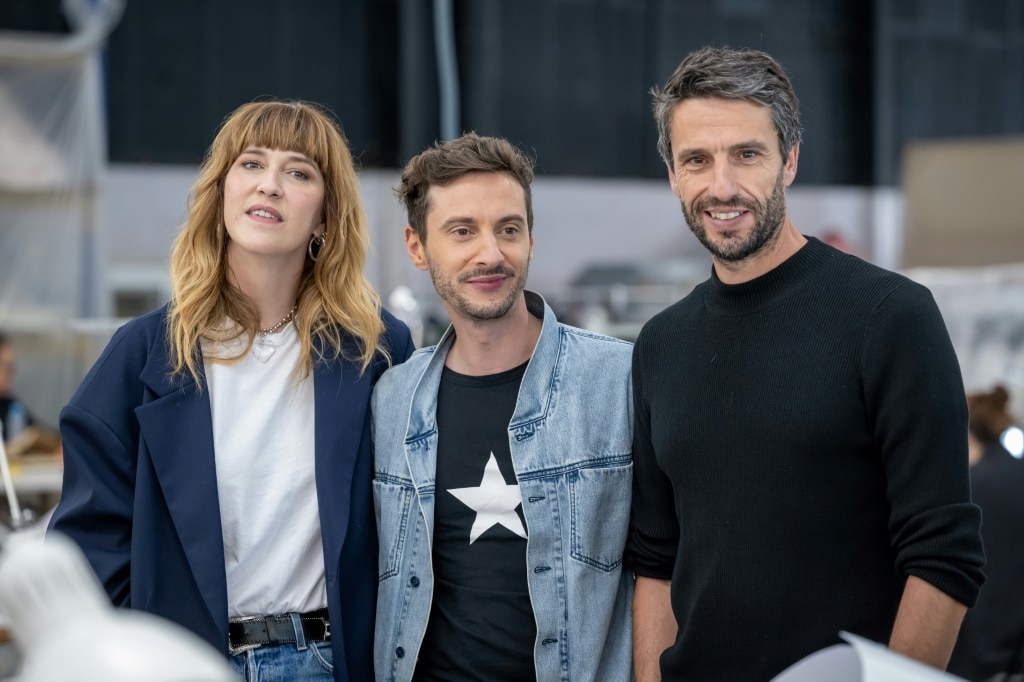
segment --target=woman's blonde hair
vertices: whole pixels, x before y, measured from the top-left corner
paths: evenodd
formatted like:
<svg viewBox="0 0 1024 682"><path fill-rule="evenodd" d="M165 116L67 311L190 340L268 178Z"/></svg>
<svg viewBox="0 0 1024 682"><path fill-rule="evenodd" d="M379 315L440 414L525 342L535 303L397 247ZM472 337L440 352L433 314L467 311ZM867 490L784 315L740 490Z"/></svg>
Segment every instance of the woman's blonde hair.
<svg viewBox="0 0 1024 682"><path fill-rule="evenodd" d="M244 104L226 118L203 160L198 177L190 193L188 218L172 247L170 270L172 298L169 308L167 331L173 374L189 373L202 385L200 340L204 337L220 341L246 336L245 350L226 361L235 361L249 352L259 327L259 314L253 302L229 281L226 256L227 234L223 225L224 177L240 154L251 146L302 153L318 165L324 180L324 212L325 238L316 261L307 258L299 281L295 321L305 362L297 370L298 378L308 376L318 358L344 356L359 362L364 371L378 352L388 355L381 346L383 329L379 297L363 273L369 241L367 222L360 200L354 163L341 127L324 108L311 102L268 100ZM345 335L355 342L346 348ZM235 321L225 332L225 320Z"/></svg>

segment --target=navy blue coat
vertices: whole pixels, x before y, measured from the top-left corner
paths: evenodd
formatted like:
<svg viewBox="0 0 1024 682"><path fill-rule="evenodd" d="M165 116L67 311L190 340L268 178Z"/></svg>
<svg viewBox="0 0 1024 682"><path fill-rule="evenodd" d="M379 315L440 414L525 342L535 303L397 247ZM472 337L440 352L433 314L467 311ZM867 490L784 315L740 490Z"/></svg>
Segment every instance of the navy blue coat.
<svg viewBox="0 0 1024 682"><path fill-rule="evenodd" d="M63 493L49 526L79 543L114 604L151 612L187 627L224 653L228 650L227 590L209 395L189 377L169 376L165 307L129 322L117 332L60 415L64 454ZM372 473L369 402L373 385L388 365L380 356L362 375L354 363L340 359L317 362L314 370L316 483L324 548L326 582L336 680L373 680L372 648L377 580L377 541L371 487ZM404 361L414 349L407 327L385 312L385 343L395 364ZM350 356L356 356L355 344L347 344Z"/></svg>

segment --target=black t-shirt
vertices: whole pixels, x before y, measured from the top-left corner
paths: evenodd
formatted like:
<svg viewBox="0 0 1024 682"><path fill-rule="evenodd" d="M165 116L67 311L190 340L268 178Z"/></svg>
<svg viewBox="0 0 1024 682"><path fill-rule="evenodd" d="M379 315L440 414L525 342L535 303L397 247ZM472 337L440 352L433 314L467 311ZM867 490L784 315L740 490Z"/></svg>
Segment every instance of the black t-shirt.
<svg viewBox="0 0 1024 682"><path fill-rule="evenodd" d="M509 371L481 377L461 375L445 367L439 389L436 414L438 434L433 550L434 590L432 608L415 673L415 680L535 680L533 655L536 627L529 595L525 557L527 531L509 446L507 427L514 411L526 363Z"/></svg>

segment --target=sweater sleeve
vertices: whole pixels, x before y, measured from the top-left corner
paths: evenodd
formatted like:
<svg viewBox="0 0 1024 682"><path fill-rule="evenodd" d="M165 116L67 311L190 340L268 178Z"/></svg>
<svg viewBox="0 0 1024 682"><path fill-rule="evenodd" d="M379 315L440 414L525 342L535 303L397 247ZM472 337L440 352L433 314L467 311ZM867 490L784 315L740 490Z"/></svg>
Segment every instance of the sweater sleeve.
<svg viewBox="0 0 1024 682"><path fill-rule="evenodd" d="M642 334L633 350L633 364L632 373L634 412L633 447L634 470L630 528L627 544L627 552L634 575L665 580L671 579L679 540L679 530L671 482L658 463L651 433L650 401L645 393L644 362L644 338Z"/></svg>
<svg viewBox="0 0 1024 682"><path fill-rule="evenodd" d="M143 387L138 378L141 360L139 344L130 342L136 338L122 328L114 337L60 415L64 468L61 498L50 520L48 531L65 533L79 545L115 605L130 606L131 535L138 447L138 429L134 409L142 399Z"/></svg>
<svg viewBox="0 0 1024 682"><path fill-rule="evenodd" d="M866 331L863 362L865 400L886 475L887 498L890 505L889 531L899 573L914 576L926 581L963 604L973 606L984 577L981 571L984 561L980 530L980 509L971 503L967 456L967 413L965 392L957 359L940 313L929 290L907 279L891 291L874 311Z"/></svg>

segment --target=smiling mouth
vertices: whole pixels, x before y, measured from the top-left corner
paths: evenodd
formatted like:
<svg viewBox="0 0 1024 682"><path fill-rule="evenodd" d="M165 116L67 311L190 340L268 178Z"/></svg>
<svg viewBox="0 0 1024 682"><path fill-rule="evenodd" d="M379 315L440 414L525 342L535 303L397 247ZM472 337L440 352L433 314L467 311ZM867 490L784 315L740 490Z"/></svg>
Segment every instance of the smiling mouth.
<svg viewBox="0 0 1024 682"><path fill-rule="evenodd" d="M497 289L503 286L506 280L505 276L490 276L486 277L480 277L467 280L468 284L478 289L487 290Z"/></svg>
<svg viewBox="0 0 1024 682"><path fill-rule="evenodd" d="M248 210L248 214L257 217L279 221L282 219L280 217L268 211L261 209Z"/></svg>
<svg viewBox="0 0 1024 682"><path fill-rule="evenodd" d="M709 211L708 214L713 218L717 220L730 220L740 216L742 213L741 211L719 212L713 212Z"/></svg>

